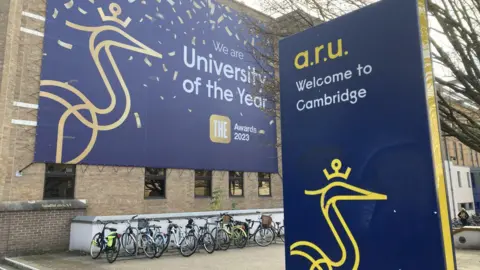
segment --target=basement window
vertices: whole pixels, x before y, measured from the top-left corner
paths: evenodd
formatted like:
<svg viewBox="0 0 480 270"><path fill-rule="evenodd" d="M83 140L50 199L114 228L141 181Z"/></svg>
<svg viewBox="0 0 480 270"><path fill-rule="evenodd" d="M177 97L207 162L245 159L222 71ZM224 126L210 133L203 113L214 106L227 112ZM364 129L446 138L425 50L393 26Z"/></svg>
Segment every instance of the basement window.
<svg viewBox="0 0 480 270"><path fill-rule="evenodd" d="M75 179L75 175L76 169L75 165L65 164L59 164L47 163L46 166L45 179L44 194L43 198L46 200L53 199L74 199Z"/></svg>
<svg viewBox="0 0 480 270"><path fill-rule="evenodd" d="M152 168L147 167L145 170L144 199L162 199L166 197L166 169Z"/></svg>
<svg viewBox="0 0 480 270"><path fill-rule="evenodd" d="M269 173L258 173L258 195L261 197L268 197L272 196L271 191L271 174Z"/></svg>

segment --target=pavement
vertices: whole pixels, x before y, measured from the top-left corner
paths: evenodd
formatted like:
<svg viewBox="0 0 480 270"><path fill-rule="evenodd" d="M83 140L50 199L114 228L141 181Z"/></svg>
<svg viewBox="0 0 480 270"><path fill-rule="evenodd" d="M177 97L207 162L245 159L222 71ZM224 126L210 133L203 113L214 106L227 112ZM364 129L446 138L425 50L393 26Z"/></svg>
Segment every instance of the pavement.
<svg viewBox="0 0 480 270"><path fill-rule="evenodd" d="M256 270L260 269L279 270L285 269L284 260L284 245L280 244L274 244L268 247L250 247L243 249L231 249L227 251L215 251L212 255L205 252L197 253L190 257L185 258L176 253L170 253L158 259L150 259L140 256L138 258L132 257L120 257L113 264L109 264L103 255L96 260L92 260L88 255L82 256L76 255L69 253L40 255L12 258L16 261L30 266L40 270L55 269L115 269L119 270L128 269L176 269L181 270L186 269L207 270ZM471 251L457 250L457 262L458 266L457 270L480 270L480 251Z"/></svg>

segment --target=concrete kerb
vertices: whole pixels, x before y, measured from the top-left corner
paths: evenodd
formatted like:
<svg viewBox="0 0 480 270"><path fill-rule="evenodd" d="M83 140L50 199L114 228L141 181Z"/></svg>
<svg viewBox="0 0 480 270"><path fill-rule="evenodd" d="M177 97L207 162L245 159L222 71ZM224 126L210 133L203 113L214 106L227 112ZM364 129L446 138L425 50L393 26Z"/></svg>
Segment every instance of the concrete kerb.
<svg viewBox="0 0 480 270"><path fill-rule="evenodd" d="M4 262L8 265L14 267L15 269L30 270L40 270L34 267L18 261L14 259L10 258L4 258Z"/></svg>

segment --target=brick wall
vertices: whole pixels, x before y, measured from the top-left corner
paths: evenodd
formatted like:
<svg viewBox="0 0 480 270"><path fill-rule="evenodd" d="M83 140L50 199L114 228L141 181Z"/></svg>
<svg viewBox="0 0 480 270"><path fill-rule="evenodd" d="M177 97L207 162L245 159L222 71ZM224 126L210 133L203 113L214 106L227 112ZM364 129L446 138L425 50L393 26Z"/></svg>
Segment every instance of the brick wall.
<svg viewBox="0 0 480 270"><path fill-rule="evenodd" d="M4 202L0 203L0 257L5 256L15 256L56 251L63 251L68 250L69 245L71 220L76 216L80 216L85 215L86 204L79 201L33 201L28 202ZM64 206L56 207L57 203ZM48 207L53 205L53 209Z"/></svg>
<svg viewBox="0 0 480 270"><path fill-rule="evenodd" d="M449 151L444 151L444 159L447 159L446 154L448 152L448 157L452 163L459 166L474 167L480 167L480 154L469 147L465 145L460 142L455 138L451 137L446 137L442 143L445 150L445 143Z"/></svg>
<svg viewBox="0 0 480 270"><path fill-rule="evenodd" d="M108 167L89 166L79 165L77 169L75 197L81 199L86 199L89 205L87 215L112 215L184 212L205 211L210 211L210 198L194 198L194 170L167 170L166 189L166 199L144 199L144 168ZM278 175L272 178L272 197L258 197L258 181L256 173L244 173L244 197L236 198L230 198L228 194L228 171L213 171L212 190L218 189L222 190L221 210L232 210L232 202L236 203L236 209L266 208L283 208L283 192L281 179Z"/></svg>

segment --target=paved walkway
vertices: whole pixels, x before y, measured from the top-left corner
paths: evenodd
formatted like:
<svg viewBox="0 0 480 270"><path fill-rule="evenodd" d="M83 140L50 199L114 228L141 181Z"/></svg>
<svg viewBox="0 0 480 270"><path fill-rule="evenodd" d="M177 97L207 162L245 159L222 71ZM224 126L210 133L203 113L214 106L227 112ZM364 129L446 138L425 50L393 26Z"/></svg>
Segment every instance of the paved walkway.
<svg viewBox="0 0 480 270"><path fill-rule="evenodd" d="M284 263L284 246L280 244L275 244L267 248L255 247L251 247L240 250L238 249L233 249L226 251L217 251L210 255L204 252L195 254L188 258L184 258L176 254L169 254L159 259L148 259L143 257L137 258L119 258L115 263L109 264L104 257L93 261L89 256L75 256L67 253L63 254L43 255L15 258L19 262L27 264L41 270L54 269L52 270L69 269L116 269L120 270L129 269L147 270L148 269L209 270L257 270L261 269L276 270L281 270L285 268ZM457 251L457 256L458 270L476 270L480 269L480 251Z"/></svg>

